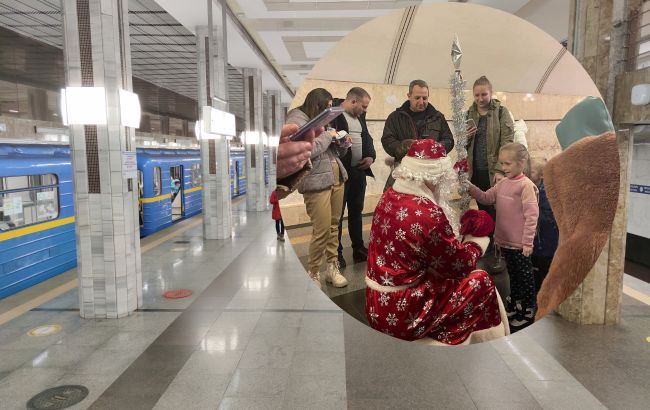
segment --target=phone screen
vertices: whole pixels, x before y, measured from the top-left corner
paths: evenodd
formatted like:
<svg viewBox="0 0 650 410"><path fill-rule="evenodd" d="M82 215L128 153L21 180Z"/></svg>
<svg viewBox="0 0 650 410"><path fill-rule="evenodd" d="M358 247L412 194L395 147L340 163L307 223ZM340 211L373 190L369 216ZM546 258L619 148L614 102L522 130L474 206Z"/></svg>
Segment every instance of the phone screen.
<svg viewBox="0 0 650 410"><path fill-rule="evenodd" d="M297 132L288 138L292 141L299 141L303 139L309 130L318 128L323 127L328 124L334 119L344 112L344 109L341 107L331 107L326 109L307 123L302 126Z"/></svg>
<svg viewBox="0 0 650 410"><path fill-rule="evenodd" d="M476 124L473 119L469 118L471 119L466 120L466 129L476 128Z"/></svg>

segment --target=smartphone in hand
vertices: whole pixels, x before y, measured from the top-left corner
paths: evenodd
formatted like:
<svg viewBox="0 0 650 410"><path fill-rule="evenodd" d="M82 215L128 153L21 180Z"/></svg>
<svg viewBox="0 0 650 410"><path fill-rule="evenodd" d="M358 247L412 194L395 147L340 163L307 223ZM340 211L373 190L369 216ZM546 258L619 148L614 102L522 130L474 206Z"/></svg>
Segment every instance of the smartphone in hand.
<svg viewBox="0 0 650 410"><path fill-rule="evenodd" d="M307 132L313 129L317 129L324 126L328 124L333 120L344 112L344 109L341 107L331 107L326 109L307 123L300 127L298 131L288 138L292 141L300 141L304 139Z"/></svg>
<svg viewBox="0 0 650 410"><path fill-rule="evenodd" d="M476 128L476 124L474 120L470 118L467 120L466 121L466 129L468 130L474 128Z"/></svg>

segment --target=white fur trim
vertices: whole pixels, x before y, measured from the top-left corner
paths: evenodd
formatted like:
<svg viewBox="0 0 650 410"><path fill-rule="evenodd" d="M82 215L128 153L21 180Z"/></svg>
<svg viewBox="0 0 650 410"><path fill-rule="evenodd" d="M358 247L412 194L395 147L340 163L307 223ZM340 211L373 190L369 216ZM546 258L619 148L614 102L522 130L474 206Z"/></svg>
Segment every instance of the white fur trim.
<svg viewBox="0 0 650 410"><path fill-rule="evenodd" d="M480 247L482 251L483 256L486 252L490 241L489 237L475 237L471 235L465 235L464 240L463 238L463 243L472 242L476 244Z"/></svg>
<svg viewBox="0 0 650 410"><path fill-rule="evenodd" d="M430 181L435 182L447 172L452 166L450 157L443 157L435 160L431 159L421 159L405 156L398 167L393 172L393 177L396 179L401 178L422 181Z"/></svg>

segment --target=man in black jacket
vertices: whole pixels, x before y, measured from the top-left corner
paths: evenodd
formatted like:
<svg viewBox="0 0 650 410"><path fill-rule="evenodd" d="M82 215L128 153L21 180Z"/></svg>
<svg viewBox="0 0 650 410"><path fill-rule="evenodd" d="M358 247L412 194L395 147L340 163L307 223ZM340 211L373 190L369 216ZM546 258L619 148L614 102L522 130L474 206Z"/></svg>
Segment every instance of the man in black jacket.
<svg viewBox="0 0 650 410"><path fill-rule="evenodd" d="M345 184L343 207L338 229L339 244L338 249L338 259L341 267L345 267L346 263L342 253L343 248L341 243L343 214L347 203L348 213L348 229L352 244L354 260L359 262L367 259L367 249L364 245L362 233L362 215L366 186L366 176L374 177L370 167L376 158L376 154L372 138L368 131L365 119L365 114L371 99L367 91L359 87L353 87L347 94L345 100L335 99L332 105L344 107L345 112L334 120L331 125L338 130L346 130L352 138L352 146L341 160L348 174L348 179Z"/></svg>
<svg viewBox="0 0 650 410"><path fill-rule="evenodd" d="M454 142L452 133L443 114L428 102L429 90L427 83L422 80L414 80L409 85L408 99L404 104L389 115L385 123L383 134L381 141L386 153L394 158L395 164L399 163L406 153L414 140L428 138L433 139L443 144L448 154L454 148ZM389 175L385 190L393 185L394 179Z"/></svg>

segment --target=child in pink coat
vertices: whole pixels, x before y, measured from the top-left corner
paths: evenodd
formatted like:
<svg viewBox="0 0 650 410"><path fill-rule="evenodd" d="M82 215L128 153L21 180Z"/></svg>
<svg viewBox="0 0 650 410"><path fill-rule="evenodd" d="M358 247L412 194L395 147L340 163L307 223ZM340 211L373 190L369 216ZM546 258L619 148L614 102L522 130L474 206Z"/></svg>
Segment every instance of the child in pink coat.
<svg viewBox="0 0 650 410"><path fill-rule="evenodd" d="M524 328L533 322L536 311L536 292L531 257L539 212L536 185L523 173L529 161L529 155L523 144L509 143L501 148L498 160L506 177L485 192L471 184L469 194L484 205L496 205L496 225L494 238L496 245L500 247L505 258L510 281L510 296L506 299L511 328L517 330Z"/></svg>

